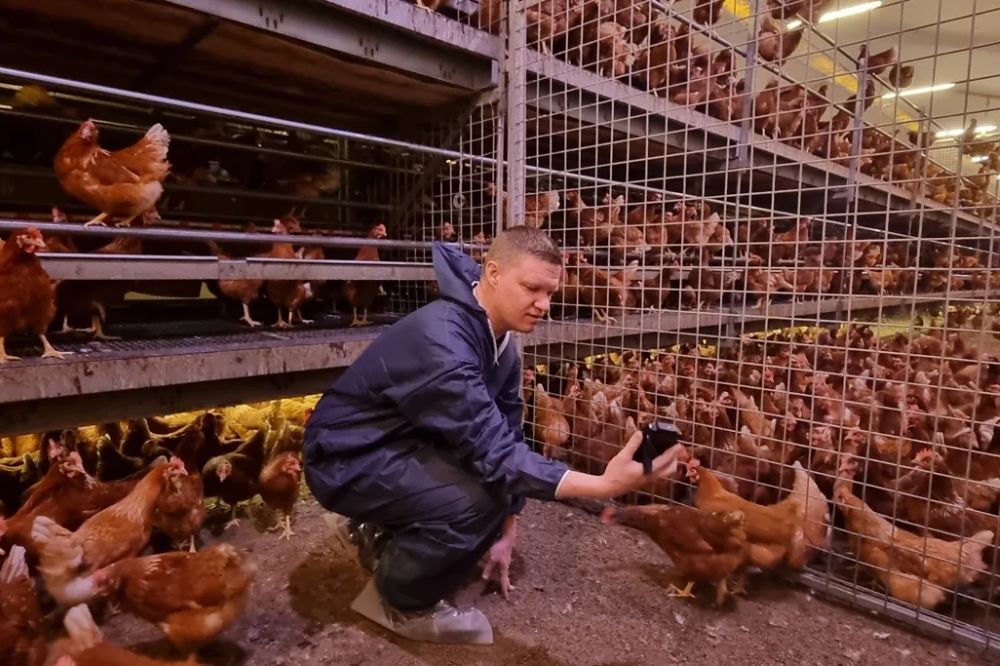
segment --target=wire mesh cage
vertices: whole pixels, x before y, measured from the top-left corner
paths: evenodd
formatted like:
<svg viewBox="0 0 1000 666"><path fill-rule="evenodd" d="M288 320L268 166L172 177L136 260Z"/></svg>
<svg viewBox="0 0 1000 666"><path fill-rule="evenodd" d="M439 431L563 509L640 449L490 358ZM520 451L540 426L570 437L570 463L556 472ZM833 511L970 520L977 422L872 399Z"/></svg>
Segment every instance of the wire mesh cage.
<svg viewBox="0 0 1000 666"><path fill-rule="evenodd" d="M687 481L653 487L654 501L692 502L698 507L803 504L802 530L814 551L799 579L858 605L977 643L996 645L994 593L998 491L996 308L991 297L1000 277L996 250L997 76L986 65L999 8L983 2L926 2L534 0L511 3L510 188L526 192L519 221L548 229L565 251L566 269L548 321L527 338L525 396L531 433L543 452L582 470L598 473L635 430L661 418L675 422L699 465ZM778 548L773 562L754 562L763 570L793 559Z"/></svg>
<svg viewBox="0 0 1000 666"><path fill-rule="evenodd" d="M143 107L97 95L79 96L70 88L49 90L29 81L14 79L3 85L10 96L0 119L3 124L0 171L3 181L2 208L13 226L36 221L83 222L94 215L87 205L63 192L52 166L56 153L86 118L95 119L101 146L114 150L134 144L157 119L171 126L170 169L152 226L175 231L171 238L121 240L132 230L116 231L117 239L74 239L75 225L65 244L54 244L51 252L68 252L81 260L100 259L110 251L126 262L147 254L183 266L191 257L215 255L225 260L301 262L308 268L352 260L430 264L430 240L484 240L494 234L490 185L494 180L497 116L491 93L476 96L452 119L427 121L421 130L365 134L331 130L331 135L298 127L293 119L269 118L254 122L226 116L226 109L219 109L219 115L170 113L169 107ZM206 281L209 293L202 291L201 280L118 281L115 298L100 299L102 324L109 308L141 309L140 320L164 304L142 309L149 295L189 298L192 316L212 317L205 295L265 307L256 297L270 282L255 280ZM428 300L425 284L395 279L381 283L369 307L394 317L410 312ZM307 315L323 317L344 307L344 280L297 281L311 288L302 309ZM270 233L276 220L282 220L296 241L287 254L276 253L277 243L241 243L238 236L225 242L191 240L191 232ZM93 281L68 282L60 287L59 310L71 319L90 319L89 306L72 307L95 290ZM308 245L309 239L366 237L391 241L384 246ZM244 308L244 323L259 322ZM392 246L392 241L416 241ZM272 322L273 313L261 315Z"/></svg>

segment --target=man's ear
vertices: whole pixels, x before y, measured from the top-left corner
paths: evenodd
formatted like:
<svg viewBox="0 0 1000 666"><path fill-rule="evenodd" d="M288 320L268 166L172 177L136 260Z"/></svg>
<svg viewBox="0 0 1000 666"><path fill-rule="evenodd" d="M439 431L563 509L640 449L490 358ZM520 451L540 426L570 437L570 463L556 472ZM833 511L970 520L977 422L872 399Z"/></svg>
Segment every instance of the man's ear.
<svg viewBox="0 0 1000 666"><path fill-rule="evenodd" d="M499 279L500 267L496 261L491 260L486 262L483 268L483 279L487 280L494 288L497 284Z"/></svg>

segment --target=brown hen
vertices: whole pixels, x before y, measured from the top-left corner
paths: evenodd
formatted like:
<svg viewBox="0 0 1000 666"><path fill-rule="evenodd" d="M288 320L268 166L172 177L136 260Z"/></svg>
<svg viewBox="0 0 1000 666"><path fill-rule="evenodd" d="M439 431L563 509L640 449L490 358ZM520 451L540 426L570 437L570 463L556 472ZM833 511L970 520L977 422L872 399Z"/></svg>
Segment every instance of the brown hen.
<svg viewBox="0 0 1000 666"><path fill-rule="evenodd" d="M42 358L63 358L64 354L54 349L47 339L45 334L56 313L54 284L35 254L47 248L40 232L34 228L28 228L14 233L0 249L0 363L21 359L6 353L4 339L13 333L24 330L30 331L39 337L43 346Z"/></svg>
<svg viewBox="0 0 1000 666"><path fill-rule="evenodd" d="M168 160L169 134L160 124L153 125L138 142L121 150L111 152L99 147L97 125L91 120L87 120L67 139L55 157L54 168L59 181L65 191L91 206L100 210L100 214L84 225L102 224L108 216L121 217L120 226L128 226L131 221L155 205L163 191L162 183L171 169Z"/></svg>
<svg viewBox="0 0 1000 666"><path fill-rule="evenodd" d="M704 581L716 584L716 604L721 606L728 592L728 578L746 565L748 553L748 538L744 526L744 514L737 510L712 513L683 505L670 506L659 504L630 506L619 509L607 508L601 518L606 524L617 523L636 528L647 534L670 558L673 564L688 582L683 590L671 585L670 596L693 597L692 590L695 583Z"/></svg>
<svg viewBox="0 0 1000 666"><path fill-rule="evenodd" d="M95 573L93 579L103 595L110 595L120 600L124 609L158 626L175 646L186 654L191 654L224 630L242 614L248 600L254 571L242 554L229 544L218 544L197 553L174 552L139 558L129 558L115 563Z"/></svg>

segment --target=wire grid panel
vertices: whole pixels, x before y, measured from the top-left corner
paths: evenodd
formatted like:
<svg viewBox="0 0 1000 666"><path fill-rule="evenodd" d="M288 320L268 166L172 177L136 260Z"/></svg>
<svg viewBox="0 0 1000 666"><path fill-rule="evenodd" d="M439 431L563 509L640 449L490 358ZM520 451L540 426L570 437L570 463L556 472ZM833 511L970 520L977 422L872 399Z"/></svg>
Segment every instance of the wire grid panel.
<svg viewBox="0 0 1000 666"><path fill-rule="evenodd" d="M994 585L1000 492L1000 383L995 292L1000 286L1000 262L995 252L999 112L989 91L1000 91L989 64L1000 8L985 2L868 3L789 1L524 0L513 4L509 43L521 68L511 73L511 97L523 105L523 123L509 125L515 141L523 142L524 164L511 163L508 177L524 181L523 222L547 229L565 250L566 270L550 316L531 337L524 381L529 428L544 454L565 459L578 469L598 473L635 430L658 418L676 422L693 455L732 492L756 503L772 504L788 496L797 462L807 471L833 508L833 538L809 564L808 580L866 608L880 609L935 631L992 646L996 638ZM655 492L662 499L689 501L687 485L663 483Z"/></svg>
<svg viewBox="0 0 1000 666"><path fill-rule="evenodd" d="M476 100L465 113L436 122L417 133L420 143L452 151L451 157L413 154L415 177L408 177L406 191L396 205L394 213L401 238L412 240L457 242L480 246L488 244L495 235L497 227L497 212L506 198L497 164L502 157L500 148L504 136L501 109L490 93ZM395 312L409 312L438 295L436 282L426 283L398 283L399 294L391 300ZM414 250L407 253L406 260L431 262L431 250ZM469 253L481 261L482 249L470 249Z"/></svg>
<svg viewBox="0 0 1000 666"><path fill-rule="evenodd" d="M252 123L220 114L175 114L162 120L170 134L171 171L164 183L165 193L157 203L160 226L233 232L270 230L276 218L296 217L303 234L366 237L381 223L389 239L430 240L418 225L434 221L427 216L462 208L464 197L472 197L467 175L493 168L494 133L500 126L487 96L483 102L414 134L370 136L355 132L350 139L291 128L276 118L274 123ZM50 90L22 81L0 82L0 175L3 179L0 207L6 218L51 220L54 205L72 221L87 221L96 211L61 191L51 165L57 150L86 117L97 120L100 145L113 150L130 145L142 136L163 110L54 86ZM152 282L98 287L116 295L104 307L120 307L127 291L131 308L150 294L198 298L203 290L199 280L175 280L170 286ZM370 306L376 311L404 315L427 301L423 286L391 281L382 282ZM118 254L156 254L178 259L215 252L203 241L185 240L180 232L176 241L123 244ZM313 280L309 313L321 316L345 307L340 281ZM306 261L372 259L370 248L308 247L300 253ZM60 286L60 313L69 308L70 323L90 321L89 307L73 307L69 293L93 294L94 284L84 282ZM269 252L266 244L221 243L218 250L228 258L243 258ZM430 252L379 248L378 259L430 262ZM109 240L79 239L79 250L86 253L108 244ZM227 292L254 288L254 281L230 281ZM213 282L207 288L227 304L232 298ZM211 316L212 307L190 309L192 317ZM274 322L274 313L267 310L256 318ZM467 241L481 231L470 226ZM455 159L438 156L444 147Z"/></svg>

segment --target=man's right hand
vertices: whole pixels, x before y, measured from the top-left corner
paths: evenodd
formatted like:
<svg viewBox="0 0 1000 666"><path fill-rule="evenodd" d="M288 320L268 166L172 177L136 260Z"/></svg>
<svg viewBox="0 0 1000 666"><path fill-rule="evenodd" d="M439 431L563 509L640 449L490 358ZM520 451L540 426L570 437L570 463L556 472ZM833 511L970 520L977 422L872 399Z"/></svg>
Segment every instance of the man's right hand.
<svg viewBox="0 0 1000 666"><path fill-rule="evenodd" d="M610 497L614 497L636 489L652 480L659 479L669 479L676 476L679 465L689 458L688 450L681 444L675 445L653 460L651 474L647 476L643 472L642 464L633 460L635 454L643 440L643 434L641 430L633 434L625 446L607 465L604 473L601 478L608 487Z"/></svg>
<svg viewBox="0 0 1000 666"><path fill-rule="evenodd" d="M659 479L668 479L675 476L681 463L690 457L684 445L676 444L652 461L652 472L648 476L643 473L643 465L632 459L642 442L643 436L641 429L633 435L625 446L607 465L603 475L597 476L575 471L568 471L557 489L557 499L580 498L610 499L636 489L649 482Z"/></svg>

